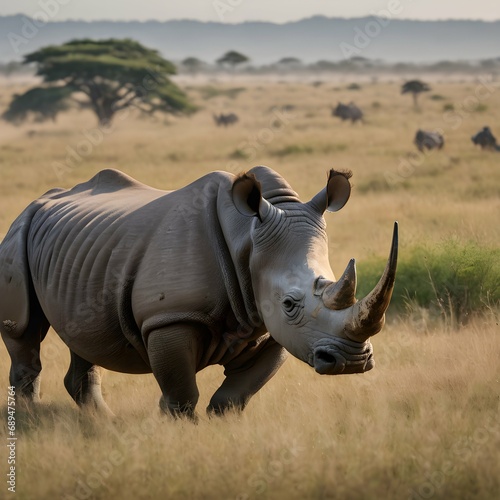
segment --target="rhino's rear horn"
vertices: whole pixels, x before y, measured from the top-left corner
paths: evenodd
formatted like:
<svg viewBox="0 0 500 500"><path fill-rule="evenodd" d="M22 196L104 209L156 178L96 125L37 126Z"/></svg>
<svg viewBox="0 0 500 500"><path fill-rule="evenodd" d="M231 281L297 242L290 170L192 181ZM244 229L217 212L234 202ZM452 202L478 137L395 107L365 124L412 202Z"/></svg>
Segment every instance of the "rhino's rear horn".
<svg viewBox="0 0 500 500"><path fill-rule="evenodd" d="M362 342L366 341L369 337L379 332L383 326L385 319L385 312L390 302L395 282L397 264L398 248L398 223L395 221L390 255L384 272L376 286L368 295L358 302L351 306L346 324L346 332L351 339Z"/></svg>
<svg viewBox="0 0 500 500"><path fill-rule="evenodd" d="M324 303L327 308L335 310L340 310L345 309L351 306L356 302L355 295L357 283L355 259L351 259L344 272L338 281L329 285L324 291L322 297Z"/></svg>

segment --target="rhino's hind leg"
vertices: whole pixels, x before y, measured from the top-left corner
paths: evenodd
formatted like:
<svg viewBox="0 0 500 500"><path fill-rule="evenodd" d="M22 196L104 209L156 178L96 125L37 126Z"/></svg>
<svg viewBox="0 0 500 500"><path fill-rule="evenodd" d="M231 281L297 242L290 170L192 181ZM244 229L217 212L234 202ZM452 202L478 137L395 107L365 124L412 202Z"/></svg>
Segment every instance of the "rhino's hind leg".
<svg viewBox="0 0 500 500"><path fill-rule="evenodd" d="M184 416L196 420L195 409L199 396L199 392L196 383L196 369L200 329L195 324L176 324L152 331L147 337L147 348L152 370L162 392L160 407L164 413L177 417Z"/></svg>
<svg viewBox="0 0 500 500"><path fill-rule="evenodd" d="M101 368L87 361L80 357L71 350L71 361L70 366L64 380L64 385L68 392L81 409L86 409L110 416L115 416L105 402L103 398L101 389L102 373Z"/></svg>
<svg viewBox="0 0 500 500"><path fill-rule="evenodd" d="M40 346L50 326L44 315L40 311L40 314L31 313L30 321L26 330L20 337L13 337L8 334L2 334L2 338L5 344L11 360L11 365L9 377L9 381L10 385L15 387L16 394L30 402L40 402L40 373L42 368L40 356Z"/></svg>

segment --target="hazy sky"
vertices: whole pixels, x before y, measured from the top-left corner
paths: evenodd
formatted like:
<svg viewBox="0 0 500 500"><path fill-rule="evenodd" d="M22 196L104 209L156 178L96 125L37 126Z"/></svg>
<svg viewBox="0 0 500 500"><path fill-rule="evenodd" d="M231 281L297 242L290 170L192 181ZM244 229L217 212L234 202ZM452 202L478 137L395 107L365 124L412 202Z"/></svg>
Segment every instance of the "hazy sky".
<svg viewBox="0 0 500 500"><path fill-rule="evenodd" d="M142 0L136 1L116 0L0 0L0 15L23 13L32 16L44 10L48 11L52 20L78 19L91 20L97 19L130 20L147 20L192 19L232 23L250 20L261 20L281 23L315 15L324 15L330 17L358 17L373 14L386 13L389 9L391 18L431 20L440 19L467 19L500 20L500 0L352 0L348 1L328 0L178 0Z"/></svg>

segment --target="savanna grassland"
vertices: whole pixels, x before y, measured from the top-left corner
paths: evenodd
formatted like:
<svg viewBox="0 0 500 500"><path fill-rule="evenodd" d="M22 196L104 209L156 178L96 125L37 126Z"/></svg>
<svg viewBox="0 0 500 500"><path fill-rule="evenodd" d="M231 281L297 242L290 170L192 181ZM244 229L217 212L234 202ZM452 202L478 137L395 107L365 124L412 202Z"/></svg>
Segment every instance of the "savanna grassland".
<svg viewBox="0 0 500 500"><path fill-rule="evenodd" d="M199 374L199 425L160 416L157 404L160 393L154 377L105 372L104 396L117 417L110 421L80 413L62 386L69 362L69 352L52 330L42 345L42 404L35 410L17 406L17 494L7 492L5 440L2 436L0 498L39 499L153 499L166 498L223 499L280 498L315 499L498 498L500 487L500 352L498 307L485 296L483 309L451 322L452 309L395 306L383 331L373 339L376 369L359 376L322 377L297 360L289 359L275 377L253 398L245 412L208 420L203 410L223 378L221 367L212 367ZM141 181L163 189L177 189L213 169L239 172L263 163L280 172L306 201L324 187L328 168L352 169L354 189L349 203L339 213L327 214L331 266L338 276L352 256L361 263L388 255L393 220L400 221L400 261L418 245L435 248L448 240L495 250L500 246L500 153L479 151L469 138L487 124L500 135L500 82L435 80L431 91L420 96L421 110L414 110L410 96L400 94L400 82L362 83L360 90L347 90L348 81L326 81L314 84L295 81L236 80L208 81L196 76L183 85L201 109L190 118L143 118L130 112L117 117L111 130L100 131L91 112L70 112L51 123L14 126L0 122L0 233L5 234L15 218L28 203L53 186L70 187L89 178L102 168L118 168ZM445 149L418 156L412 141L417 128L443 130ZM354 101L366 112L365 124L355 126L332 117L329 107L340 101ZM9 358L2 343L0 347L1 435L5 435ZM237 112L240 122L225 129L214 126L211 112ZM4 80L0 87L0 109L4 109L12 95L24 87ZM407 285L407 296L430 277L424 272Z"/></svg>

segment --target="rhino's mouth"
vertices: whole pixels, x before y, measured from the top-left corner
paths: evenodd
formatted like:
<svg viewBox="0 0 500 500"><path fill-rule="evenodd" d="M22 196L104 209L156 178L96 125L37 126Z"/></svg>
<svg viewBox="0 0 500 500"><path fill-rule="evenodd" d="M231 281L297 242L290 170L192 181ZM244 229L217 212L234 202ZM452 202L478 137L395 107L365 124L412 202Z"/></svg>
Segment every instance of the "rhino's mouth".
<svg viewBox="0 0 500 500"><path fill-rule="evenodd" d="M313 350L310 363L315 369L317 373L330 375L345 374L362 373L372 369L375 363L373 357L373 348L369 341L361 343L344 339L336 338L325 341L321 341L317 343Z"/></svg>

